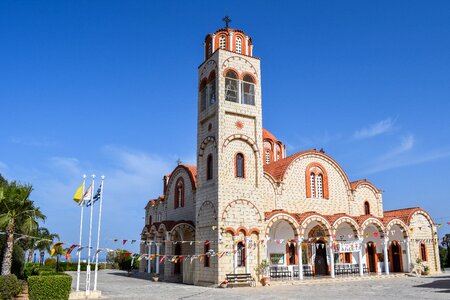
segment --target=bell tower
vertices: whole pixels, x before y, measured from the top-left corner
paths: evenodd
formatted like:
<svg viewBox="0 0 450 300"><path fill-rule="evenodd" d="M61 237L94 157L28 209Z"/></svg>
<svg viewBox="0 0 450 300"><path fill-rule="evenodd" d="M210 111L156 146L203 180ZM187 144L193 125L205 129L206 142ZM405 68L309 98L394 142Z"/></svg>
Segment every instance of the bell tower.
<svg viewBox="0 0 450 300"><path fill-rule="evenodd" d="M224 228L245 226L245 219L240 217L224 219L224 213L234 202L249 199L254 202L258 202L258 189L263 176L263 166L261 157L262 141L262 116L260 60L254 57L252 39L243 31L229 27L230 18L224 17L225 27L207 35L204 41L204 54L205 60L198 68L198 120L197 143L196 239L211 241L206 245L198 245L195 253L203 253L208 250L217 253L231 250L225 246L231 242L222 241ZM213 256L207 261L199 262L196 267L196 284L206 284L216 283L225 277L224 273L232 271L233 265L232 258L222 259Z"/></svg>

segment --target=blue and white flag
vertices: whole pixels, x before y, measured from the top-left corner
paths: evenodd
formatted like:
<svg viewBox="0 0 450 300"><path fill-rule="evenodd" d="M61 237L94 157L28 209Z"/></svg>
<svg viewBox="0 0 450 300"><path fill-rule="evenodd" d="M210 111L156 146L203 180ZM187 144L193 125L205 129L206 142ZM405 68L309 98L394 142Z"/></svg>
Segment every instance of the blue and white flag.
<svg viewBox="0 0 450 300"><path fill-rule="evenodd" d="M93 197L93 204L100 199L101 195L102 187L102 183L98 188L94 196ZM89 200L86 205L88 208L91 204L91 201Z"/></svg>

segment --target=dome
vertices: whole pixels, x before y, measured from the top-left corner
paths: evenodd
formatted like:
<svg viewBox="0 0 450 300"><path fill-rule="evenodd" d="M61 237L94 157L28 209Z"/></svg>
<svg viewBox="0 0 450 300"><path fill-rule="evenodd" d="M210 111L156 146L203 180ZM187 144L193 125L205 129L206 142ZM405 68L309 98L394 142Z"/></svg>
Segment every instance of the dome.
<svg viewBox="0 0 450 300"><path fill-rule="evenodd" d="M221 49L243 55L248 56L253 56L253 47L252 40L250 36L246 35L244 31L238 29L234 29L229 27L219 29L214 33L208 34L205 38L204 44L205 46L205 60L209 58L216 50Z"/></svg>

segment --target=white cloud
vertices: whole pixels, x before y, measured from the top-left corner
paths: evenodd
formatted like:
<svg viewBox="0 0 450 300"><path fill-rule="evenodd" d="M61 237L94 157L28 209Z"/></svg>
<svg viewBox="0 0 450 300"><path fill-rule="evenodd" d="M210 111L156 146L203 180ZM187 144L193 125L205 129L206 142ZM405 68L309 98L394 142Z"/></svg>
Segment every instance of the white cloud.
<svg viewBox="0 0 450 300"><path fill-rule="evenodd" d="M56 146L57 142L53 140L46 138L28 138L26 139L18 137L10 137L10 142L14 144L19 144L24 146L41 147L49 147Z"/></svg>
<svg viewBox="0 0 450 300"><path fill-rule="evenodd" d="M380 121L376 123L371 125L367 128L365 128L358 130L354 133L354 137L358 139L370 138L371 137L377 136L390 131L393 129L396 121L389 117L389 118Z"/></svg>
<svg viewBox="0 0 450 300"><path fill-rule="evenodd" d="M409 151L413 148L415 143L415 139L413 134L409 134L402 137L401 138L400 144L398 146L387 153L380 158L379 161L385 161L396 157Z"/></svg>
<svg viewBox="0 0 450 300"><path fill-rule="evenodd" d="M437 151L429 153L422 154L414 157L404 157L396 159L391 159L382 163L378 163L372 167L368 168L360 174L371 174L398 168L420 164L439 160L444 159L450 157L450 150L443 150L441 151Z"/></svg>

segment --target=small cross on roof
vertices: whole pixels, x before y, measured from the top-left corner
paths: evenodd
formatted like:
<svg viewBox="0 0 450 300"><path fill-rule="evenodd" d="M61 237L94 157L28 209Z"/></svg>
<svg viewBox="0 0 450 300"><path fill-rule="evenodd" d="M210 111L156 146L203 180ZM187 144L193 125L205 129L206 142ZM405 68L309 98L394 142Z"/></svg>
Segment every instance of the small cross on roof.
<svg viewBox="0 0 450 300"><path fill-rule="evenodd" d="M232 20L228 17L230 16L226 16L221 20L225 22L226 28L230 27L229 26L229 24Z"/></svg>

